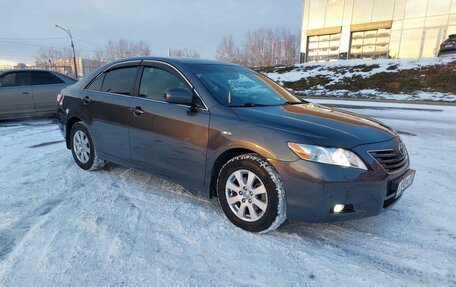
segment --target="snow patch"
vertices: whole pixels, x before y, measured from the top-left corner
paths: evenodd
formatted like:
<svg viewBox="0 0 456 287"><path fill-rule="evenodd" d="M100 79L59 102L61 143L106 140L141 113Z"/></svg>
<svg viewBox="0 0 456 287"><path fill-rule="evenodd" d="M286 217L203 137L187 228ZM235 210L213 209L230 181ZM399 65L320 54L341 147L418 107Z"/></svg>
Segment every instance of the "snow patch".
<svg viewBox="0 0 456 287"><path fill-rule="evenodd" d="M307 78L324 77L329 80L328 85L333 85L354 77L367 78L379 73L393 73L403 70L411 70L429 66L440 65L444 65L456 61L456 56L451 57L412 59L388 60L343 60L331 62L317 63L307 63L295 65L291 71L281 72L280 68L276 68L274 72L264 73L268 77L276 81L281 84L285 82L295 82ZM337 97L360 98L369 98L395 100L408 100L437 101L456 102L456 94L452 93L424 92L419 92L412 94L396 94L380 92L374 89L367 89L354 92L343 90L329 90L321 85L316 85L311 89L303 91L293 91L298 94L310 97Z"/></svg>

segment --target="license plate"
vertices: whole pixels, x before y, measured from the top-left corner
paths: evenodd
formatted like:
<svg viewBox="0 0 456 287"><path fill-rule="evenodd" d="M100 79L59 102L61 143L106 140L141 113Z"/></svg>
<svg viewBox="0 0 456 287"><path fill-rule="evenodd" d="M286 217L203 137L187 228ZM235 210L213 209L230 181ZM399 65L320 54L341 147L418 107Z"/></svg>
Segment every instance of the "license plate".
<svg viewBox="0 0 456 287"><path fill-rule="evenodd" d="M399 182L397 191L396 192L396 198L400 197L407 188L410 187L413 182L415 174L415 171L404 178Z"/></svg>

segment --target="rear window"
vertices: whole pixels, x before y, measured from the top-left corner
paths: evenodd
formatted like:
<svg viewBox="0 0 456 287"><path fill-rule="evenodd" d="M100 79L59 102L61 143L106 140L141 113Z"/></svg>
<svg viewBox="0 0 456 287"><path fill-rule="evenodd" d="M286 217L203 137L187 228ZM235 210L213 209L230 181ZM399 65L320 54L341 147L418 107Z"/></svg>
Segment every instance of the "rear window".
<svg viewBox="0 0 456 287"><path fill-rule="evenodd" d="M58 77L49 72L33 72L31 73L32 77L32 85L42 85L59 84L64 83L64 81Z"/></svg>
<svg viewBox="0 0 456 287"><path fill-rule="evenodd" d="M78 80L67 75L62 74L58 74L61 76L59 77L62 77L68 81L66 82L73 83L78 82L76 81Z"/></svg>
<svg viewBox="0 0 456 287"><path fill-rule="evenodd" d="M99 91L101 91L105 75L104 73L99 76L93 81L87 87L88 90Z"/></svg>
<svg viewBox="0 0 456 287"><path fill-rule="evenodd" d="M121 68L107 72L105 75L102 87L103 92L115 93L125 95L129 95L136 77L136 73L137 69L136 67L129 67L127 68Z"/></svg>

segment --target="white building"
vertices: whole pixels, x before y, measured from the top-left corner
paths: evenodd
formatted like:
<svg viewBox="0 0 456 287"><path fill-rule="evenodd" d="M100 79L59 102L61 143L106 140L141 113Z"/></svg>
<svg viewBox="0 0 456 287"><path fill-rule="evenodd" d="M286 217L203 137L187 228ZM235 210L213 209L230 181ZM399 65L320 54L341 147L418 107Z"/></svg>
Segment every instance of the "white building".
<svg viewBox="0 0 456 287"><path fill-rule="evenodd" d="M456 0L304 0L301 47L300 62L319 61L325 61L341 59L415 58L432 57L437 55L440 44L451 34L456 34Z"/></svg>

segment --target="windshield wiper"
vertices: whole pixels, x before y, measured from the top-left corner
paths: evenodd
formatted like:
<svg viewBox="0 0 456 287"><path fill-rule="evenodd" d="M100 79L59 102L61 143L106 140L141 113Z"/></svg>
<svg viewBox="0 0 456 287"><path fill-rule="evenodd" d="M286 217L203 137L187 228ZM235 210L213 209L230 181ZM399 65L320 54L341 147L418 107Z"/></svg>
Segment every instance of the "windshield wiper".
<svg viewBox="0 0 456 287"><path fill-rule="evenodd" d="M245 103L241 105L230 105L230 107L261 107L272 106L270 105L256 104L254 103Z"/></svg>

